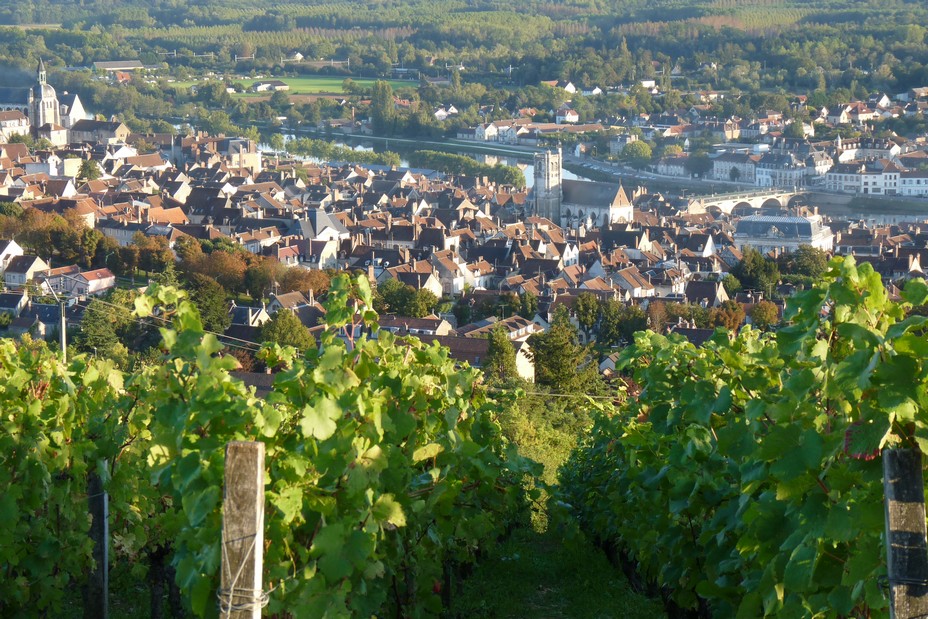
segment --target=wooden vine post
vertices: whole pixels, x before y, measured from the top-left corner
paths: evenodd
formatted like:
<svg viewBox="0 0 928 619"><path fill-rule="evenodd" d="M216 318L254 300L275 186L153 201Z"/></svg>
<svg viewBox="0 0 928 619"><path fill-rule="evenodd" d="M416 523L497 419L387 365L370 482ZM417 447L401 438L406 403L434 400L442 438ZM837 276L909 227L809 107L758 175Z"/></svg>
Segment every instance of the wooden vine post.
<svg viewBox="0 0 928 619"><path fill-rule="evenodd" d="M222 536L222 558L221 587L219 593L220 617L231 619L258 619L261 615L261 609L267 602L267 597L262 588L264 537L264 473L265 445L260 442L231 442L226 445Z"/></svg>
<svg viewBox="0 0 928 619"><path fill-rule="evenodd" d="M884 449L882 454L885 506L887 561L891 619L906 619L928 616L928 541L922 467L922 453L916 449Z"/></svg>

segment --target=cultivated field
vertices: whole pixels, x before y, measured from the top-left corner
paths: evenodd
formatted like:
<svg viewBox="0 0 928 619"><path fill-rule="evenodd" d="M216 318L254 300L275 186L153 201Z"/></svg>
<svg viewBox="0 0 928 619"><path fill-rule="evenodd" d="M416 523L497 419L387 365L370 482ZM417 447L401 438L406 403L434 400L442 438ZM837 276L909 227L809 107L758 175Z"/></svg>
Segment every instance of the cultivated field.
<svg viewBox="0 0 928 619"><path fill-rule="evenodd" d="M223 78L233 83L241 83L248 89L256 81L280 80L289 85L288 95L298 95L341 94L344 77L338 76L320 76L286 77L265 76L260 78L247 77L243 78ZM394 89L418 87L418 82L413 80L387 80ZM375 79L350 77L359 88L369 88L373 86ZM234 94L233 97L252 98L267 97L272 93L264 92L260 93L246 92ZM177 87L186 88L203 84L205 81L179 81L172 84Z"/></svg>

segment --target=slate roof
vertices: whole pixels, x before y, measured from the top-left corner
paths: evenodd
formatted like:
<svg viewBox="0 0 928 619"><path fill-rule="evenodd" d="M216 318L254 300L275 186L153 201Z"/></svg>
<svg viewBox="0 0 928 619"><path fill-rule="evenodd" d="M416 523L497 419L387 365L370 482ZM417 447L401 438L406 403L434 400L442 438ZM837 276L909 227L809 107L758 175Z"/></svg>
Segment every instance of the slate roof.
<svg viewBox="0 0 928 619"><path fill-rule="evenodd" d="M2 87L0 90L0 102L4 103L24 105L28 105L30 100L30 93L31 89L28 87Z"/></svg>
<svg viewBox="0 0 928 619"><path fill-rule="evenodd" d="M588 181L564 179L562 180L563 204L567 205L590 206L624 205L628 204L628 199L621 185Z"/></svg>

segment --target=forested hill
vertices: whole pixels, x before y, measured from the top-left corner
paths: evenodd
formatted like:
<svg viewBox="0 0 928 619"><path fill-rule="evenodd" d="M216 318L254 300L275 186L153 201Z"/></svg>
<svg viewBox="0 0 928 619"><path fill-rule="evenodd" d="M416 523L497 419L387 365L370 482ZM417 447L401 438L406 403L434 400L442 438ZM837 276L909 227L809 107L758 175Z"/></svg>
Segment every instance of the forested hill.
<svg viewBox="0 0 928 619"><path fill-rule="evenodd" d="M146 63L210 67L254 54L253 68L272 68L282 57L299 50L307 59L350 58L353 74L386 74L396 67L438 72L450 63L462 63L471 75L507 75L522 84L534 84L540 79L566 78L582 84L612 85L628 80L673 74L719 88L779 87L809 91L860 82L875 89L903 89L928 82L925 28L928 12L923 2L893 0L877 3L852 0L772 0L622 1L580 0L564 3L539 0L495 1L389 2L263 3L211 0L188 2L181 0L85 0L81 2L42 0L0 5L0 24L30 27L3 28L0 34L0 63L28 67L41 55L53 66L85 66L94 61L138 57ZM193 54L213 54L207 61ZM36 23L55 27L33 28Z"/></svg>

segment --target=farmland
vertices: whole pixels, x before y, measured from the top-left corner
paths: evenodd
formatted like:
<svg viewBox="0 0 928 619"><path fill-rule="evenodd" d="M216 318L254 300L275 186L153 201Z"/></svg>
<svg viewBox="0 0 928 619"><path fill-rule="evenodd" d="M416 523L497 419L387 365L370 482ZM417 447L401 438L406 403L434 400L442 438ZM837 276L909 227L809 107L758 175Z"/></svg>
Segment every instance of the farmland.
<svg viewBox="0 0 928 619"><path fill-rule="evenodd" d="M273 76L255 77L233 77L223 78L227 83L243 85L248 90L255 81L279 80L287 83L291 90L286 91L288 95L302 95L343 94L343 82L346 76L326 76L318 75L295 77L284 76L278 77ZM392 88L397 89L418 87L418 82L413 80L388 80ZM173 87L187 89L206 83L210 80L188 80L173 82ZM256 93L250 91L233 94L237 98L266 98L273 93L268 92ZM357 88L364 89L372 87L376 79L351 78Z"/></svg>

